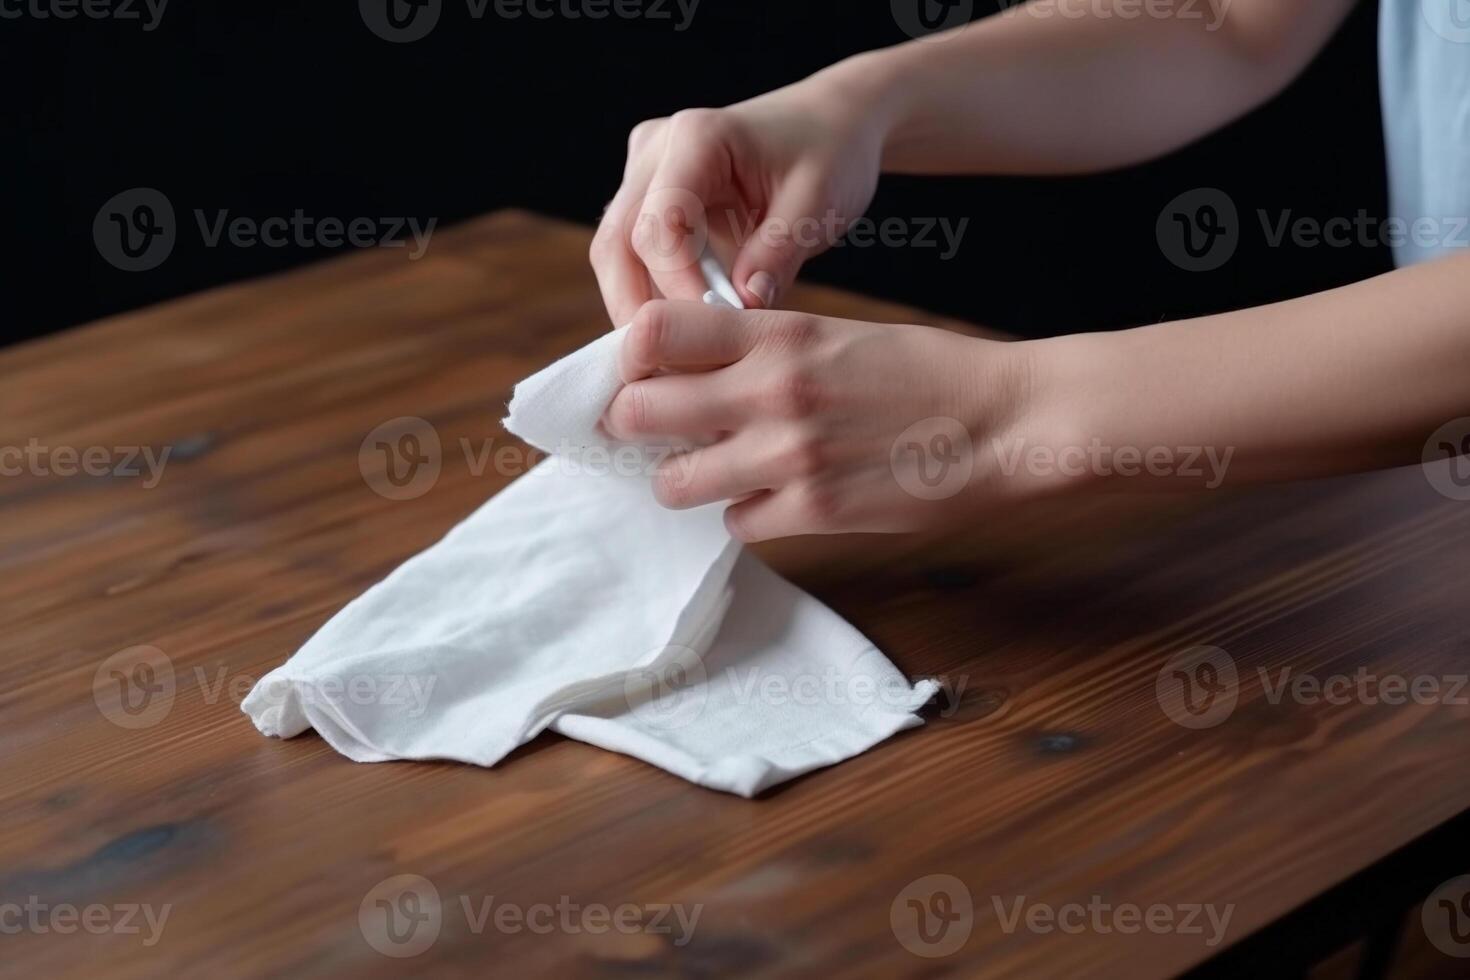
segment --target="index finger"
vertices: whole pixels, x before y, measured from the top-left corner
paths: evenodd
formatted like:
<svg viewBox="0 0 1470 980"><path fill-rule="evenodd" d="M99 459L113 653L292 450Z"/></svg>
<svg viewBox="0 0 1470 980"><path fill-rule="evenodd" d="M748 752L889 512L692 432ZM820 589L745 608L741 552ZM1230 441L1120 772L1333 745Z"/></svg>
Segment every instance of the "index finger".
<svg viewBox="0 0 1470 980"><path fill-rule="evenodd" d="M712 143L701 142L690 145L673 147L653 174L629 235L632 246L658 290L668 299L691 300L702 298L707 288L699 263L709 239L708 205L724 178L722 171L727 165L723 153Z"/></svg>
<svg viewBox="0 0 1470 980"><path fill-rule="evenodd" d="M751 312L700 303L653 300L639 309L620 349L619 370L623 381L627 383L649 377L660 368L706 368L728 365L740 360L755 346L756 332Z"/></svg>
<svg viewBox="0 0 1470 980"><path fill-rule="evenodd" d="M627 324L642 304L653 297L653 289L643 264L634 253L623 229L634 204L639 200L638 191L625 182L609 204L594 235L589 252L589 258L611 321L616 327Z"/></svg>

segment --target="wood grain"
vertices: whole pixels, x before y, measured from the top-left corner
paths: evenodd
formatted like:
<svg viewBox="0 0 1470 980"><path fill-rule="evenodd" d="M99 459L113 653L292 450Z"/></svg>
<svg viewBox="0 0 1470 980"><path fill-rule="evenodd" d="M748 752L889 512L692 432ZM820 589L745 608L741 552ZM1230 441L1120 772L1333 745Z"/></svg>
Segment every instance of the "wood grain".
<svg viewBox="0 0 1470 980"><path fill-rule="evenodd" d="M784 542L761 550L776 567L857 624L909 675L939 675L959 692L922 728L751 802L696 788L636 761L545 735L491 771L450 764L352 765L312 735L285 742L261 738L237 708L243 686L285 658L332 613L513 479L515 472L473 472L458 443L517 447L497 424L512 383L606 327L585 258L588 231L524 214L502 213L438 234L422 260L378 250L195 296L0 352L0 446L172 448L161 478L23 473L0 478L0 902L169 908L161 938L27 929L0 935L0 972L16 976L121 974L389 976L406 967L445 976L805 974L1166 977L1195 965L1470 807L1470 709L1461 704L1271 703L1257 671L1450 678L1470 672L1464 613L1470 506L1437 495L1418 469L1242 492L1041 506L932 539L859 537ZM995 905L1089 903L1230 906L1225 942L1211 949L1201 935L1005 929ZM489 898L518 906L681 903L702 909L689 943L658 932L481 930L463 912ZM363 938L358 908L375 884L398 873L426 876L443 899L441 935L423 955L405 962L381 955ZM359 446L374 427L403 415L427 419L447 449L432 490L401 502L374 493L359 466ZM1167 658L1202 643L1227 650L1240 672L1239 704L1222 724L1196 731L1171 722L1155 693ZM889 910L905 886L932 873L960 878L974 901L971 936L955 954L923 959L898 941ZM158 724L134 731L108 720L93 689L104 659L145 644L171 663L177 690ZM910 309L806 287L792 305L845 317L939 323Z"/></svg>

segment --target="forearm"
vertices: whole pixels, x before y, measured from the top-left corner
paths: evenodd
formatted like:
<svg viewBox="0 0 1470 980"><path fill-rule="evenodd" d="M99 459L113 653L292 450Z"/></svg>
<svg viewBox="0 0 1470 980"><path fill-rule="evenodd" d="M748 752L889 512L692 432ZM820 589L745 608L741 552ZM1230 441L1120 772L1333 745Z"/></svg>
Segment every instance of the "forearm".
<svg viewBox="0 0 1470 980"><path fill-rule="evenodd" d="M1219 476L1231 483L1300 478L1419 462L1427 437L1447 421L1470 414L1470 256L1456 257L1396 271L1342 288L1265 307L1111 333L1073 336L1031 343L1035 409L1029 422L1053 450L1084 445L1105 456L1116 451L1174 453L1175 463L1196 448L1229 465ZM1156 472L1134 470L1132 485L1151 482L1167 487L1216 482L1207 471L1198 478L1165 465ZM1130 475L1089 465L1077 482L1116 482Z"/></svg>
<svg viewBox="0 0 1470 980"><path fill-rule="evenodd" d="M843 101L860 103L883 131L883 170L904 173L1063 174L1107 169L1147 160L1188 143L1239 116L1278 92L1310 61L1351 7L1352 0L1044 0L1023 5L943 35L859 55L808 80Z"/></svg>

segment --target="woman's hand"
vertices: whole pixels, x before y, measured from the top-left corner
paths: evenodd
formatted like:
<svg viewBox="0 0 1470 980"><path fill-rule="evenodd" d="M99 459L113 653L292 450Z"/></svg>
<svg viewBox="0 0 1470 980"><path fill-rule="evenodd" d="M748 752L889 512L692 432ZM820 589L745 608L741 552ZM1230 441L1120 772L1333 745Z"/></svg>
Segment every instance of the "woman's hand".
<svg viewBox="0 0 1470 980"><path fill-rule="evenodd" d="M638 310L622 348L620 369L627 384L608 409L603 424L614 438L651 444L665 438L708 445L664 459L653 483L659 503L676 509L735 499L725 518L732 535L747 542L807 533L916 530L1037 489L1002 473L994 447L1013 442L1031 421L1031 353L1027 345L985 341L932 328L847 321L779 311L737 311L694 303L653 301Z"/></svg>
<svg viewBox="0 0 1470 980"><path fill-rule="evenodd" d="M612 322L625 325L642 304L660 295L674 299L698 300L707 288L696 264L708 240L731 271L733 281L748 308L771 308L805 260L831 246L869 205L878 179L882 138L876 119L865 115L850 86L820 74L797 84L724 109L692 109L639 124L631 133L623 183L606 211L592 243L591 260Z"/></svg>

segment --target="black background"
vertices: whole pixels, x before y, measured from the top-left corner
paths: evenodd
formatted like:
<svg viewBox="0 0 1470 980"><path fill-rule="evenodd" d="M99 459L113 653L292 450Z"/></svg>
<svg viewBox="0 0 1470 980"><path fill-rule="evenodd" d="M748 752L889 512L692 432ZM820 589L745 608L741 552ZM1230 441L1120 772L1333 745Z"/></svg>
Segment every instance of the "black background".
<svg viewBox="0 0 1470 980"><path fill-rule="evenodd" d="M172 0L153 32L136 20L0 19L7 101L7 198L4 342L34 336L189 292L329 257L327 248L206 247L192 220L195 207L261 219L302 209L311 217L434 217L441 227L499 207L515 205L592 223L617 186L627 131L638 120L695 105L723 105L797 79L850 53L905 40L887 0L701 0L686 31L677 31L678 9L664 1L667 19L606 20L471 18L464 0L447 0L433 33L415 43L391 44L369 32L354 0L212 3ZM1287 93L1239 123L1169 158L1123 172L1078 179L885 178L869 215L970 219L958 256L943 262L936 248L839 247L808 266L808 277L911 302L1031 336L1134 324L1250 305L1352 281L1390 267L1383 247L1268 246L1256 210L1319 218L1387 211L1376 75L1375 4L1364 3L1319 60ZM1223 188L1239 206L1243 239L1233 259L1214 272L1183 272L1162 255L1153 230L1161 208L1177 194L1202 185ZM101 258L92 239L92 220L108 197L136 185L161 189L179 214L179 242L164 264L147 272L120 272Z"/></svg>

